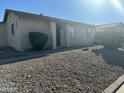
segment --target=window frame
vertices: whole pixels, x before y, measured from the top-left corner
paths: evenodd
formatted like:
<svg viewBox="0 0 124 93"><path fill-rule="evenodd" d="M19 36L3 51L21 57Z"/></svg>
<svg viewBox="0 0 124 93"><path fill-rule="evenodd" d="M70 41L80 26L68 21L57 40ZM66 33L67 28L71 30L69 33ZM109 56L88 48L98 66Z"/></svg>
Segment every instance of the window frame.
<svg viewBox="0 0 124 93"><path fill-rule="evenodd" d="M69 29L69 33L70 32L72 37L74 38L75 36L75 25L70 25Z"/></svg>
<svg viewBox="0 0 124 93"><path fill-rule="evenodd" d="M87 32L87 36L88 38L91 34L91 28L88 28Z"/></svg>
<svg viewBox="0 0 124 93"><path fill-rule="evenodd" d="M14 35L15 33L15 24L13 23L11 23L11 34Z"/></svg>

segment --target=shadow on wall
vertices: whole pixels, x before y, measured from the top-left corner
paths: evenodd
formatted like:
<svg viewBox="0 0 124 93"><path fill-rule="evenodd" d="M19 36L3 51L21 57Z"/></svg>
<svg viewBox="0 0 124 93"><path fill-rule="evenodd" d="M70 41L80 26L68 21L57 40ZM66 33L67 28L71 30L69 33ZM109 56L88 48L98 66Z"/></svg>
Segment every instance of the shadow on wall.
<svg viewBox="0 0 124 93"><path fill-rule="evenodd" d="M118 50L118 49L104 48L102 49L93 51L97 54L95 55L100 55L101 54L103 58L108 64L118 66L123 68L124 70L124 52Z"/></svg>

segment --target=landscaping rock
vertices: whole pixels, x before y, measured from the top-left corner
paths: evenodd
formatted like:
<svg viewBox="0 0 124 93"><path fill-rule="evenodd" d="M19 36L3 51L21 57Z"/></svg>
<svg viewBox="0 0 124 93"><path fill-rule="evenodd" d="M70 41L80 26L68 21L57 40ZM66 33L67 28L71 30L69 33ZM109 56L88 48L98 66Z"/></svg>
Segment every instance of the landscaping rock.
<svg viewBox="0 0 124 93"><path fill-rule="evenodd" d="M48 56L40 58L30 60L17 63L13 64L3 65L0 66L0 81L4 81L5 82L0 82L0 93L100 93L116 80L117 78L123 74L124 74L124 70L121 68L108 65L105 61L91 52L84 52L80 50L81 51L73 51L62 53L52 54ZM9 88L14 88L14 90L10 92L5 92L7 91L3 90L1 86ZM8 83L9 82L8 81L12 83L8 84ZM7 86L5 85L7 84L9 85Z"/></svg>

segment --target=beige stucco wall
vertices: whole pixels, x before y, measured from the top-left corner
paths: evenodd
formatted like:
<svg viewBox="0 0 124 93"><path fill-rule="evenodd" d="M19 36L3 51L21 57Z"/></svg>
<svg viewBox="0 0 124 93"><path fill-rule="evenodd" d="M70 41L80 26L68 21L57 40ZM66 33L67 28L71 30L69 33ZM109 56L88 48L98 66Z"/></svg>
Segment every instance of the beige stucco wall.
<svg viewBox="0 0 124 93"><path fill-rule="evenodd" d="M46 33L48 36L48 42L46 47L49 46L47 47L51 47L51 38L50 27L50 23L47 21L42 20L34 19L27 17L29 18L25 17L19 17L19 26L18 30L19 38L18 36L19 40L18 39L19 43L19 48L20 50L24 50L30 48L28 49L32 48L32 46L30 42L29 36L29 32L36 32L34 31L39 32Z"/></svg>
<svg viewBox="0 0 124 93"><path fill-rule="evenodd" d="M73 22L55 21L57 24L61 25L62 29L61 30L61 46L64 47L69 47L78 46L89 45L93 44L94 40L94 36L96 31L96 27L94 25L82 24L84 23L80 24L82 23ZM69 29L71 27L69 26L74 26L74 37L72 37L72 35ZM88 31L90 28L90 33L88 33Z"/></svg>
<svg viewBox="0 0 124 93"><path fill-rule="evenodd" d="M19 37L18 30L18 16L15 15L10 13L8 16L7 22L6 25L7 23L6 27L7 25L6 29L7 27L7 31L8 43L7 41L8 45L8 46L12 47L18 50L19 50L19 46L18 35ZM11 25L12 24L16 25L14 27L14 33L12 36Z"/></svg>
<svg viewBox="0 0 124 93"><path fill-rule="evenodd" d="M46 18L40 19L35 18L27 16L17 16L13 14L10 13L7 22L7 28L8 42L8 46L14 47L16 49L22 51L26 49L28 49L32 48L32 46L30 42L29 36L29 32L33 32L37 31L39 32L46 33L48 36L48 41L46 47L52 48L52 40L51 25L50 27L51 22L55 22L55 23L60 25L61 27L61 47L69 47L78 46L89 45L93 43L94 39L95 30L95 26L86 24L83 24L75 22L67 22L59 20L57 20L57 21L53 19L51 20ZM75 29L74 33L74 37L71 36L71 32L69 31L69 27L70 25L74 25L74 29ZM15 33L13 36L11 33L11 24L14 23L15 25ZM90 28L90 33L88 33L88 31Z"/></svg>
<svg viewBox="0 0 124 93"><path fill-rule="evenodd" d="M124 38L124 24L122 22L118 28L118 32L119 30L121 32L121 36ZM122 44L121 43L123 49L124 47L124 39Z"/></svg>
<svg viewBox="0 0 124 93"><path fill-rule="evenodd" d="M4 47L7 46L7 37L6 24L5 23L1 23L0 26L0 47Z"/></svg>
<svg viewBox="0 0 124 93"><path fill-rule="evenodd" d="M115 24L109 24L104 26L100 26L96 28L96 32L95 41L98 43L105 44L110 45L108 44L112 45L112 42L110 41L114 41L118 43L113 45L116 45L120 43L118 42L117 42L119 38L120 36L120 41L123 41L121 40L123 36L124 39L124 24L122 23L117 23ZM120 44L122 45L123 48L124 43ZM117 40L117 41L115 40L116 38Z"/></svg>
<svg viewBox="0 0 124 93"><path fill-rule="evenodd" d="M118 31L118 27L119 28L116 24L116 26L104 28L97 28L96 31L95 42L98 43L104 42L105 43L109 41L107 40L111 38L112 37L108 38L108 35L113 33L110 32L112 31ZM111 36L112 35L110 35L110 36Z"/></svg>
<svg viewBox="0 0 124 93"><path fill-rule="evenodd" d="M68 37L69 41L67 41L71 44L68 46L76 46L91 45L93 43L94 39L95 30L95 26L91 25L81 24L76 24L78 23L74 24L68 24L68 26L71 25L73 25L75 30L74 31L74 36L72 36L70 31L69 30L68 28ZM88 33L88 31L90 28L90 33Z"/></svg>
<svg viewBox="0 0 124 93"><path fill-rule="evenodd" d="M94 43L94 38L96 31L96 26L88 24L86 24L78 22L70 21L59 19L54 18L50 17L47 17L51 19L49 20L52 21L57 22L55 23L61 25L62 29L61 30L61 47L70 47L77 46L90 45ZM71 35L71 32L69 31L70 25L73 25L75 30L74 32L75 36L76 37L72 37ZM89 29L90 29L90 33L87 35Z"/></svg>
<svg viewBox="0 0 124 93"><path fill-rule="evenodd" d="M94 40L95 26L91 25L81 24L73 23L75 28L75 38L71 37L71 35L70 31L69 31L67 26L70 25L72 25L72 23L68 23L54 20L51 20L57 24L61 25L61 47L67 47L68 38L69 38L69 42L70 46L68 47L79 46L88 45L92 44ZM32 46L30 42L29 36L29 32L40 31L38 32L46 33L49 37L48 43L48 47L52 48L52 33L50 31L50 23L51 21L44 19L46 20L40 20L29 18L23 17L19 17L18 30L19 37L17 38L19 38L18 43L19 41L19 48L20 50L24 50L28 48L32 48ZM90 28L91 31L88 36L87 33L87 32Z"/></svg>

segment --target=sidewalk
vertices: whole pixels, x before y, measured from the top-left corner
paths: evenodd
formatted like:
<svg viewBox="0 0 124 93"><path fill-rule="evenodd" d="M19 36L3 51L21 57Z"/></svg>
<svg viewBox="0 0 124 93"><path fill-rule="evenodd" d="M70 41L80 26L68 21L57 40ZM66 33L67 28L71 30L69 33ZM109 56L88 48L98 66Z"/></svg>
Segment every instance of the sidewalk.
<svg viewBox="0 0 124 93"><path fill-rule="evenodd" d="M124 75L123 75L120 77L112 84L106 89L105 89L103 93L124 93Z"/></svg>

